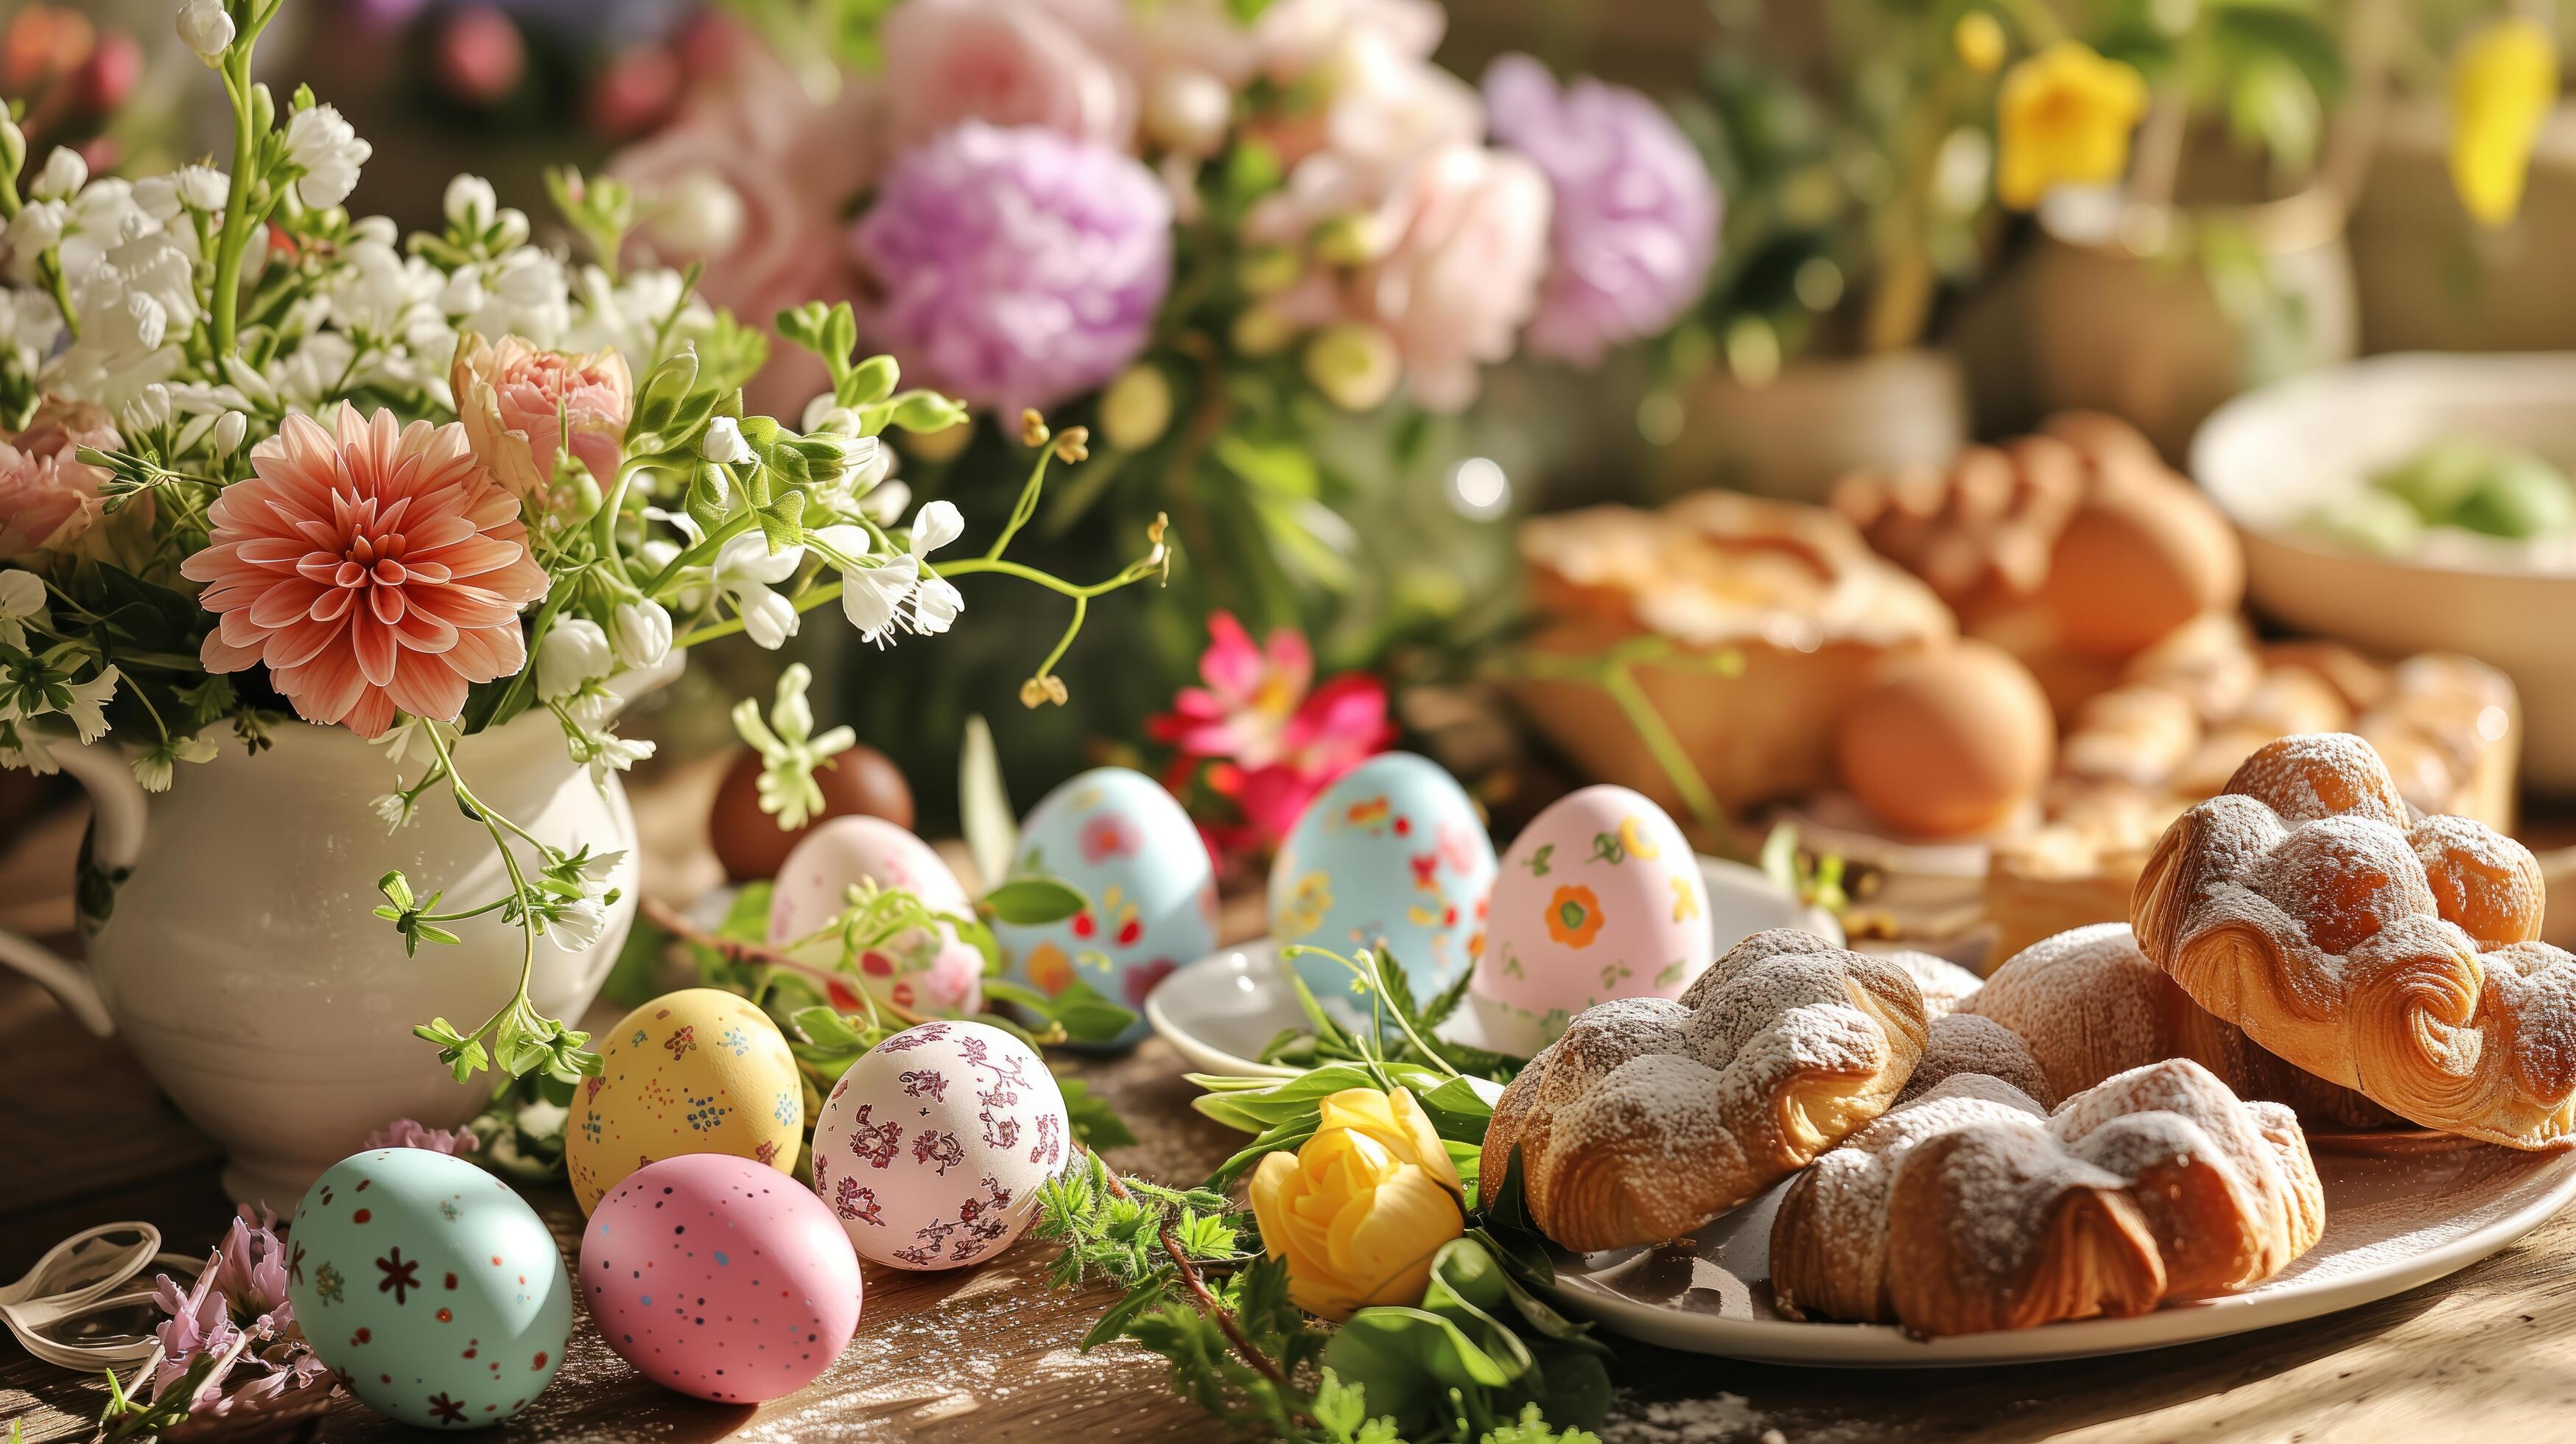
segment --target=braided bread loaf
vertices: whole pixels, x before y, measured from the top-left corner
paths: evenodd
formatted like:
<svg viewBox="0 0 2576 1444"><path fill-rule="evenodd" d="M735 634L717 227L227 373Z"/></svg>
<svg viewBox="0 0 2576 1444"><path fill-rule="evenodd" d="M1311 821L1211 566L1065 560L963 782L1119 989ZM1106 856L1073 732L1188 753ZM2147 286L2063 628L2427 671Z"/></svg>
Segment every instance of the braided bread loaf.
<svg viewBox="0 0 2576 1444"><path fill-rule="evenodd" d="M2141 950L2199 1004L2281 1058L2424 1126L2528 1150L2567 1147L2576 1124L2576 957L2537 941L2543 909L2538 863L2520 844L2464 817L2414 817L2376 751L2353 734L2312 734L2276 740L2246 759L2221 795L2192 807L2165 832L2132 894L2131 916Z"/></svg>

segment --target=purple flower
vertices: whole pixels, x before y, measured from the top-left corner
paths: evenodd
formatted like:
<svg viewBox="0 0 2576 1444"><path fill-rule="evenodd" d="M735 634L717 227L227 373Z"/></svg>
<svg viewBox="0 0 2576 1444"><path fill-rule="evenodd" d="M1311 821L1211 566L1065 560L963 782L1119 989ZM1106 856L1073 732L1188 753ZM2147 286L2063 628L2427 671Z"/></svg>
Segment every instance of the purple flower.
<svg viewBox="0 0 2576 1444"><path fill-rule="evenodd" d="M194 1282L183 1291L168 1275L156 1275L154 1301L167 1317L155 1330L162 1351L151 1372L151 1395L156 1401L203 1359L216 1361L189 1409L218 1415L271 1400L283 1392L327 1378L327 1371L296 1330L288 1296L287 1254L277 1235L275 1215L263 1209L256 1214L245 1204ZM237 1373L244 1382L225 1387Z"/></svg>
<svg viewBox="0 0 2576 1444"><path fill-rule="evenodd" d="M1548 178L1554 193L1551 267L1525 340L1532 351L1583 365L1596 364L1608 347L1662 332L1698 297L1715 254L1721 200L1698 152L1661 109L1637 91L1584 77L1561 89L1542 63L1517 53L1496 60L1483 82L1494 140L1529 157Z"/></svg>
<svg viewBox="0 0 2576 1444"><path fill-rule="evenodd" d="M853 250L882 295L866 319L871 342L894 353L909 375L1007 415L1021 407L1045 407L1106 383L1141 353L1170 280L1172 210L1167 193L1144 165L1108 147L1037 128L998 128L970 120L907 153L886 177L875 203L852 232Z"/></svg>

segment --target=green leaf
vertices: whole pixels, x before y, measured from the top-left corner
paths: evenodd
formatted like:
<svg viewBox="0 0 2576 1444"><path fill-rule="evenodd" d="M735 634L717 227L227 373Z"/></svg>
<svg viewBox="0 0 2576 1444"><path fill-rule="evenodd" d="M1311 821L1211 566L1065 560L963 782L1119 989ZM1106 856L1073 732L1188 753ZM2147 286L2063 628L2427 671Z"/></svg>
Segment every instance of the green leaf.
<svg viewBox="0 0 2576 1444"><path fill-rule="evenodd" d="M1114 1004L1086 984L1075 981L1053 997L1009 978L987 977L983 985L986 997L1025 1009L1042 1020L1054 1022L1064 1029L1070 1041L1082 1043L1107 1043L1116 1041L1138 1019L1136 1013Z"/></svg>
<svg viewBox="0 0 2576 1444"><path fill-rule="evenodd" d="M802 492L788 491L777 495L775 502L756 512L757 520L772 556L799 544L803 538L802 516L804 497Z"/></svg>
<svg viewBox="0 0 2576 1444"><path fill-rule="evenodd" d="M1024 875L1008 880L986 894L981 909L1004 924L1026 927L1042 926L1070 919L1090 907L1090 898L1070 883L1052 876Z"/></svg>
<svg viewBox="0 0 2576 1444"><path fill-rule="evenodd" d="M1058 1073L1056 1079L1065 1104L1075 1139L1094 1151L1131 1146L1139 1141L1107 1101L1096 1094L1083 1079Z"/></svg>
<svg viewBox="0 0 2576 1444"><path fill-rule="evenodd" d="M855 1050L864 1046L863 1035L846 1016L829 1006L818 1005L799 1009L790 1015L790 1021L800 1035L811 1043L827 1048Z"/></svg>

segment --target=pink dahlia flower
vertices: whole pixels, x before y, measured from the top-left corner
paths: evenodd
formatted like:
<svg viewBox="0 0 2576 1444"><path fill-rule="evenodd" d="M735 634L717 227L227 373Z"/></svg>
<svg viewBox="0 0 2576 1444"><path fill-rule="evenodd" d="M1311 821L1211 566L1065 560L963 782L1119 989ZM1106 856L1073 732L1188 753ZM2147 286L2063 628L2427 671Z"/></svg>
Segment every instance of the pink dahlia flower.
<svg viewBox="0 0 2576 1444"><path fill-rule="evenodd" d="M366 418L343 402L332 430L298 415L251 452L255 476L227 487L210 507L211 543L182 564L183 576L207 584L200 601L222 621L203 643L202 660L209 672L228 673L265 663L275 686L306 720L378 736L400 712L451 722L462 713L469 685L515 674L526 661L517 612L546 592L547 578L530 554L517 500L472 453L462 424L400 426L390 409Z"/></svg>
<svg viewBox="0 0 2576 1444"><path fill-rule="evenodd" d="M1108 382L1141 354L1172 276L1172 202L1151 171L1118 151L1034 127L1003 129L970 120L906 155L888 174L875 203L853 230L854 254L875 280L881 298L862 318L869 340L896 354L907 374L1007 416L1024 407L1044 408Z"/></svg>
<svg viewBox="0 0 2576 1444"><path fill-rule="evenodd" d="M1553 194L1551 263L1526 340L1534 352L1583 365L1597 364L1609 347L1663 332L1699 297L1716 252L1721 200L1699 153L1662 109L1636 91L1584 77L1561 89L1543 64L1526 55L1505 55L1486 74L1484 89L1496 142L1528 157L1546 176Z"/></svg>
<svg viewBox="0 0 2576 1444"><path fill-rule="evenodd" d="M632 410L633 386L627 362L613 346L582 356L539 350L520 336L504 336L496 346L470 332L461 337L450 376L458 412L477 458L536 515L545 507L560 457L568 447L604 489L613 481L622 457L622 439Z"/></svg>
<svg viewBox="0 0 2576 1444"><path fill-rule="evenodd" d="M0 441L0 561L43 550L66 551L96 524L103 513L99 490L109 473L77 460L79 446L118 451L123 446L106 413L95 405L49 401L40 408L26 430L14 438Z"/></svg>

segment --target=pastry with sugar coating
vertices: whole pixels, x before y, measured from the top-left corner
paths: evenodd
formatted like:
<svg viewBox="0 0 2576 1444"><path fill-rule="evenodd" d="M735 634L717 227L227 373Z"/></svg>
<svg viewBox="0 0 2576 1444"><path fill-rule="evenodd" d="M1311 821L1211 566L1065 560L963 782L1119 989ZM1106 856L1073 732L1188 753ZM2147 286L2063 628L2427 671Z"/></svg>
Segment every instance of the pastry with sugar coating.
<svg viewBox="0 0 2576 1444"><path fill-rule="evenodd" d="M1671 1240L1757 1195L1890 1107L1925 1049L1928 1022L1918 986L1904 967L1781 928L1748 937L1707 969L1680 999L1622 998L1585 1010L1515 1078L1496 1107L1482 1150L1482 1201L1494 1203L1517 1148L1526 1204L1543 1233L1567 1249L1590 1251Z"/></svg>
<svg viewBox="0 0 2576 1444"><path fill-rule="evenodd" d="M1784 1196L1771 1236L1771 1280L1776 1306L1792 1317L1894 1323L1927 1337L2035 1327L2064 1320L2142 1314L2165 1302L2240 1291L2273 1276L2317 1242L2325 1221L2321 1187L2296 1120L2281 1104L2241 1101L2199 1064L2176 1058L2120 1074L2048 1111L2010 1083L1963 1073L1880 1117L1803 1173Z"/></svg>
<svg viewBox="0 0 2576 1444"><path fill-rule="evenodd" d="M2221 795L2194 806L2166 830L2132 894L2131 917L2141 951L2200 1005L2275 1055L2423 1126L2514 1148L2555 1150L2576 1143L2576 956L2538 941L2543 901L2538 863L2523 845L2465 817L2416 817L2372 746L2353 734L2306 734L2269 743L2244 762Z"/></svg>

